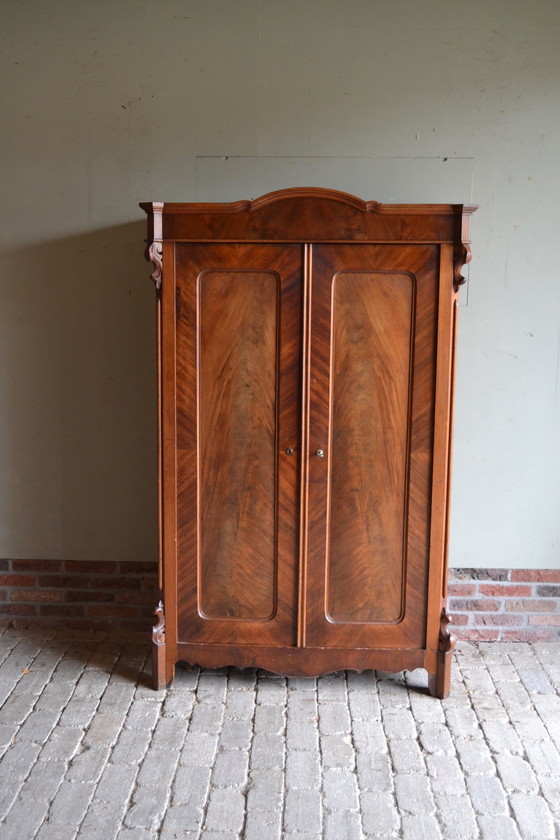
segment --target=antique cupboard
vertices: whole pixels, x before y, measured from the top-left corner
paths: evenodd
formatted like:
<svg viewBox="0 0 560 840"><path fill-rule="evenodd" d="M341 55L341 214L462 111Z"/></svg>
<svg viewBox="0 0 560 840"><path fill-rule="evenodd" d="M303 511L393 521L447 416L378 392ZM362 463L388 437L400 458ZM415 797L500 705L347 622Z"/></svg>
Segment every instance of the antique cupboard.
<svg viewBox="0 0 560 840"><path fill-rule="evenodd" d="M469 250L470 205L383 205L326 189L284 189L255 200L226 204L142 203L148 217L148 256L157 290L159 363L160 599L153 635L154 687L169 685L178 660L209 667L258 667L289 675L317 675L341 669L427 669L431 693L441 697L449 692L451 637L445 606L453 377L458 287Z"/></svg>

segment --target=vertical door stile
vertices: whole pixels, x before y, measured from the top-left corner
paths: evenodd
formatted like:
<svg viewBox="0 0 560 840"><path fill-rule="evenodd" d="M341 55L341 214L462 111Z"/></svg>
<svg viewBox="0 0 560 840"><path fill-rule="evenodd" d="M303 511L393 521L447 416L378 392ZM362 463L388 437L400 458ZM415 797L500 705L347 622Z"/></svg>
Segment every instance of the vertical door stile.
<svg viewBox="0 0 560 840"><path fill-rule="evenodd" d="M312 288L311 284L312 272L312 245L305 244L303 250L303 298L302 339L302 380L301 403L301 469L300 524L298 597L297 647L306 647L307 586L308 522L308 506L309 446L310 371L310 357L311 319L312 303L311 298Z"/></svg>

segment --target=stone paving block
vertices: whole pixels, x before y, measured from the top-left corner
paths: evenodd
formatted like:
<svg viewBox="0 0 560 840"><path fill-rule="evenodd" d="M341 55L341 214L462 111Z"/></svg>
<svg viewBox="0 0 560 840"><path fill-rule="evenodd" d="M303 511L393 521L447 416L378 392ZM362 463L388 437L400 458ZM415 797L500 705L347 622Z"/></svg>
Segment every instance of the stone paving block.
<svg viewBox="0 0 560 840"><path fill-rule="evenodd" d="M487 742L491 750L496 753L510 753L514 755L523 755L524 749L514 728L510 722L496 721L482 721L482 728Z"/></svg>
<svg viewBox="0 0 560 840"><path fill-rule="evenodd" d="M99 800L96 795L90 804L79 830L79 840L113 840L118 832L122 822L122 816L126 806L126 800L122 802L114 801L111 803Z"/></svg>
<svg viewBox="0 0 560 840"><path fill-rule="evenodd" d="M331 767L335 767L351 769L355 768L355 752L349 735L340 735L339 734L322 736L321 741L321 750L323 767L327 768ZM289 741L287 746L290 748Z"/></svg>
<svg viewBox="0 0 560 840"><path fill-rule="evenodd" d="M83 742L90 746L112 746L118 738L126 715L126 710L124 709L120 712L115 712L107 714L96 714L85 734Z"/></svg>
<svg viewBox="0 0 560 840"><path fill-rule="evenodd" d="M477 717L473 709L466 709L451 707L445 711L446 722L451 734L455 738L483 738L483 732Z"/></svg>
<svg viewBox="0 0 560 840"><path fill-rule="evenodd" d="M514 756L507 754L496 756L496 763L498 772L505 789L509 791L527 793L532 793L538 791L538 783L534 773L529 763L520 757Z"/></svg>
<svg viewBox="0 0 560 840"><path fill-rule="evenodd" d="M287 711L290 722L295 722L316 723L318 716L318 703L314 693L289 692L287 698Z"/></svg>
<svg viewBox="0 0 560 840"><path fill-rule="evenodd" d="M228 750L218 750L214 764L212 775L212 784L215 786L240 786L244 784L248 778L249 754L247 750Z"/></svg>
<svg viewBox="0 0 560 840"><path fill-rule="evenodd" d="M426 753L451 755L455 755L455 748L447 727L443 724L431 723L419 724L419 734L421 746Z"/></svg>
<svg viewBox="0 0 560 840"><path fill-rule="evenodd" d="M51 679L52 668L38 668L34 662L31 669L26 669L18 682L17 687L17 693L37 695L41 694L44 688Z"/></svg>
<svg viewBox="0 0 560 840"><path fill-rule="evenodd" d="M178 717L163 717L158 720L150 741L150 746L157 749L166 750L181 750L186 734L187 726L184 720ZM215 734L210 726L204 731L208 734ZM197 729L192 729L193 734Z"/></svg>
<svg viewBox="0 0 560 840"><path fill-rule="evenodd" d="M43 823L34 840L75 840L77 834L77 830L74 826L56 824Z"/></svg>
<svg viewBox="0 0 560 840"><path fill-rule="evenodd" d="M504 706L500 697L496 694L472 696L473 707L480 721L495 720L506 722L508 721L508 712ZM514 684L501 684L510 686Z"/></svg>
<svg viewBox="0 0 560 840"><path fill-rule="evenodd" d="M85 697L87 696L76 697L74 694L67 704L60 718L60 724L64 726L72 726L84 729L88 727L97 709L98 703L98 699L94 697Z"/></svg>
<svg viewBox="0 0 560 840"><path fill-rule="evenodd" d="M350 715L353 720L381 720L381 708L377 694L367 691L350 690L348 693L348 702L350 710Z"/></svg>
<svg viewBox="0 0 560 840"><path fill-rule="evenodd" d="M434 813L435 809L434 803L427 778L418 774L397 774L394 779L396 797L400 813L405 814L429 814Z"/></svg>
<svg viewBox="0 0 560 840"><path fill-rule="evenodd" d="M321 773L320 756L316 750L304 751L294 751L287 752L286 759L286 788L300 789L319 788L321 780Z"/></svg>
<svg viewBox="0 0 560 840"><path fill-rule="evenodd" d="M468 793L474 810L478 815L491 816L507 815L508 811L508 807L507 798L503 786L497 777L470 776L467 781Z"/></svg>
<svg viewBox="0 0 560 840"><path fill-rule="evenodd" d="M128 729L139 730L143 732L151 732L154 728L159 718L160 712L160 704L144 700L134 700L128 710L124 723L124 727Z"/></svg>
<svg viewBox="0 0 560 840"><path fill-rule="evenodd" d="M205 733L187 733L183 746L179 760L180 764L203 766L211 766L213 762L217 747L218 741L218 736Z"/></svg>
<svg viewBox="0 0 560 840"><path fill-rule="evenodd" d="M163 751L150 746L138 773L137 780L138 785L150 788L165 788L169 786L175 774L179 759L179 753L176 751Z"/></svg>
<svg viewBox="0 0 560 840"><path fill-rule="evenodd" d="M417 731L415 721L409 709L403 708L388 708L383 711L383 726L385 734L388 738L410 738L415 739L417 736Z"/></svg>
<svg viewBox="0 0 560 840"><path fill-rule="evenodd" d="M124 819L124 826L136 829L154 829L158 828L166 811L169 793L168 788L153 788L141 787L136 790L133 796L132 804L126 813Z"/></svg>
<svg viewBox="0 0 560 840"><path fill-rule="evenodd" d="M461 673L467 689L470 694L481 694L492 695L496 690L495 685L488 671L484 668L477 668L461 667Z"/></svg>
<svg viewBox="0 0 560 840"><path fill-rule="evenodd" d="M33 742L19 741L16 740L8 749L3 757L1 767L1 774L4 779L17 780L24 780L30 773L41 751L41 747Z"/></svg>
<svg viewBox="0 0 560 840"><path fill-rule="evenodd" d="M436 815L441 828L442 835L445 840L479 840L479 833L475 815L468 796L460 796L437 793L435 797L437 808Z"/></svg>
<svg viewBox="0 0 560 840"><path fill-rule="evenodd" d="M225 709L225 717L233 719L252 719L255 711L255 696L253 691L237 690L230 690L226 698ZM274 705L270 708L277 708Z"/></svg>
<svg viewBox="0 0 560 840"><path fill-rule="evenodd" d="M287 790L285 799L284 828L286 832L316 832L320 837L322 830L322 814L321 799L319 791L308 789L310 790Z"/></svg>
<svg viewBox="0 0 560 840"><path fill-rule="evenodd" d="M479 816L478 819L481 840L522 840L514 820L508 816L496 816L492 817L484 816Z"/></svg>
<svg viewBox="0 0 560 840"><path fill-rule="evenodd" d="M106 689L103 693L100 700L98 710L100 714L110 714L116 712L120 714L127 711L134 698L136 687L133 682L127 680L127 684L108 685Z"/></svg>
<svg viewBox="0 0 560 840"><path fill-rule="evenodd" d="M482 738L471 739L465 738L457 738L454 743L463 771L468 775L490 775L495 774L496 768L488 747Z"/></svg>
<svg viewBox="0 0 560 840"><path fill-rule="evenodd" d="M555 833L554 823L549 809L543 797L534 794L514 793L511 797L510 802L523 840L553 840Z"/></svg>
<svg viewBox="0 0 560 840"><path fill-rule="evenodd" d="M425 765L424 758L417 742L411 739L400 739L392 738L388 740L389 751L393 765L394 772L399 773L425 773Z"/></svg>
<svg viewBox="0 0 560 840"><path fill-rule="evenodd" d="M109 679L109 674L105 672L97 670L93 670L90 657L88 661L88 669L83 672L75 688L74 697L79 698L84 697L95 698L99 699L107 687Z"/></svg>
<svg viewBox="0 0 560 840"><path fill-rule="evenodd" d="M59 711L49 710L38 710L31 713L18 731L18 740L31 741L42 745L45 743L57 722L59 715Z"/></svg>
<svg viewBox="0 0 560 840"><path fill-rule="evenodd" d="M137 773L137 768L133 766L122 764L106 764L95 792L95 798L100 801L112 804L124 804L128 801L134 786Z"/></svg>
<svg viewBox="0 0 560 840"><path fill-rule="evenodd" d="M352 730L353 740L357 751L366 753L383 752L387 752L387 730L381 722L377 720L358 720L353 721ZM394 737L394 728L391 728L391 737Z"/></svg>
<svg viewBox="0 0 560 840"><path fill-rule="evenodd" d="M277 704L281 705L285 703L287 694L286 681L283 679L274 679L270 678L266 679L258 678L257 687L256 700L257 704Z"/></svg>
<svg viewBox="0 0 560 840"><path fill-rule="evenodd" d="M78 827L86 812L94 792L95 786L94 782L76 782L64 781L58 790L51 804L48 815L49 821L53 823L66 824Z"/></svg>
<svg viewBox="0 0 560 840"><path fill-rule="evenodd" d="M350 716L347 704L338 702L320 702L318 708L318 720L319 730L321 734L326 734L349 733L351 730Z"/></svg>
<svg viewBox="0 0 560 840"><path fill-rule="evenodd" d="M228 691L249 691L252 695L256 686L257 676L257 670L249 668L243 670L231 667L229 670L228 675Z"/></svg>
<svg viewBox="0 0 560 840"><path fill-rule="evenodd" d="M254 730L255 734L264 734L281 735L285 728L286 722L283 706L264 705L256 706L254 717Z"/></svg>
<svg viewBox="0 0 560 840"><path fill-rule="evenodd" d="M0 710L0 723L21 725L30 714L37 701L37 696L32 694L26 695L27 694L12 693Z"/></svg>
<svg viewBox="0 0 560 840"><path fill-rule="evenodd" d="M212 770L210 767L204 767L189 765L187 766L179 766L172 785L172 807L180 805L202 809L206 801L209 789Z"/></svg>
<svg viewBox="0 0 560 840"><path fill-rule="evenodd" d="M3 840L26 840L34 837L45 817L49 807L47 803L41 801L28 799L26 800L19 800L13 805L0 829L0 835Z"/></svg>
<svg viewBox="0 0 560 840"><path fill-rule="evenodd" d="M227 749L248 749L250 745L253 735L253 724L251 719L224 719L219 738L220 748Z"/></svg>
<svg viewBox="0 0 560 840"><path fill-rule="evenodd" d="M548 694L555 694L555 688L551 683L546 673L542 668L528 669L521 668L517 671L524 686L529 693Z"/></svg>
<svg viewBox="0 0 560 840"><path fill-rule="evenodd" d="M104 769L110 752L109 748L103 747L92 747L84 746L83 750L74 756L68 769L66 777L68 781L98 781Z"/></svg>
<svg viewBox="0 0 560 840"><path fill-rule="evenodd" d="M280 735L259 734L254 736L251 744L250 755L249 759L251 768L271 769L283 767L285 751L285 739Z"/></svg>
<svg viewBox="0 0 560 840"><path fill-rule="evenodd" d="M30 774L27 778L20 792L21 798L30 798L48 802L53 799L65 776L66 772L66 764L61 761L37 761L34 766Z"/></svg>
<svg viewBox="0 0 560 840"><path fill-rule="evenodd" d="M524 687L519 683L505 682L496 684L497 693L505 709L509 712L520 709L526 709L530 708L532 701L530 696Z"/></svg>
<svg viewBox="0 0 560 840"><path fill-rule="evenodd" d="M321 677L317 682L317 694L319 702L325 703L332 702L346 703L347 697L347 689L346 676L345 672L337 672L337 673Z"/></svg>
<svg viewBox="0 0 560 840"><path fill-rule="evenodd" d="M329 812L324 815L324 830L323 834L324 840L363 840L363 835L360 816L357 812L344 811L340 812Z"/></svg>
<svg viewBox="0 0 560 840"><path fill-rule="evenodd" d="M404 815L402 819L402 836L403 840L441 840L442 836L435 816L429 815Z"/></svg>
<svg viewBox="0 0 560 840"><path fill-rule="evenodd" d="M356 769L360 791L372 790L378 792L389 792L393 790L393 776L390 758L388 754L376 753L358 753L356 757Z"/></svg>
<svg viewBox="0 0 560 840"><path fill-rule="evenodd" d="M117 742L111 752L111 762L117 764L130 764L137 765L142 759L148 747L149 742L149 738L145 736L143 737L135 730L122 729Z"/></svg>
<svg viewBox="0 0 560 840"><path fill-rule="evenodd" d="M57 683L51 681L45 688L37 701L35 709L50 709L59 711L65 708L73 693L75 687L74 684L62 682Z"/></svg>
<svg viewBox="0 0 560 840"><path fill-rule="evenodd" d="M400 827L400 818L394 796L389 793L368 792L361 793L360 800L360 806L363 829L368 837L393 837Z"/></svg>
<svg viewBox="0 0 560 840"><path fill-rule="evenodd" d="M426 763L432 786L433 792L443 793L451 795L462 795L466 793L465 782L464 775L457 759L453 756L437 754L426 755Z"/></svg>
<svg viewBox="0 0 560 840"><path fill-rule="evenodd" d="M240 832L243 826L245 810L245 798L241 792L233 788L215 788L210 794L204 825L205 829L211 831Z"/></svg>
<svg viewBox="0 0 560 840"><path fill-rule="evenodd" d="M209 702L213 703L218 702L224 703L227 687L228 680L226 674L220 674L215 672L201 672L198 679L196 694L196 699L198 703Z"/></svg>
<svg viewBox="0 0 560 840"><path fill-rule="evenodd" d="M288 711L286 731L287 737L286 744L288 749L301 749L306 750L317 749L319 736L317 722L315 721L305 721L291 718ZM323 736L326 737L335 737L333 736Z"/></svg>
<svg viewBox="0 0 560 840"><path fill-rule="evenodd" d="M266 769L262 770L252 770L246 793L247 799L247 811L277 811L281 809L283 796L284 780L284 774L282 769Z"/></svg>
<svg viewBox="0 0 560 840"><path fill-rule="evenodd" d="M219 732L221 727L224 714L224 705L220 703L203 702L205 703L198 703L194 706L190 720L189 729L192 733L197 731L215 733Z"/></svg>
<svg viewBox="0 0 560 840"><path fill-rule="evenodd" d="M323 774L323 806L326 810L333 811L349 811L358 810L359 805L358 798L358 788L356 774L350 770L338 768L326 768Z"/></svg>
<svg viewBox="0 0 560 840"><path fill-rule="evenodd" d="M409 697L403 673L395 674L384 674L378 671L377 678L377 692L380 704L382 708L388 708L392 709L409 707Z"/></svg>
<svg viewBox="0 0 560 840"><path fill-rule="evenodd" d="M529 742L525 745L526 750L526 754L533 770L539 777L544 776L560 776L560 754L555 745L549 742L542 741L533 743Z"/></svg>
<svg viewBox="0 0 560 840"><path fill-rule="evenodd" d="M550 739L551 735L537 713L532 710L524 710L515 712L510 714L511 721L518 736L522 742L535 741L546 741Z"/></svg>
<svg viewBox="0 0 560 840"><path fill-rule="evenodd" d="M169 690L166 695L162 709L162 714L166 717L178 717L185 720L190 718L195 701L195 692L184 690L179 691L173 690Z"/></svg>
<svg viewBox="0 0 560 840"><path fill-rule="evenodd" d="M243 840L282 840L282 810L273 811L264 810L254 812L248 811L246 817L246 821L242 835Z"/></svg>
<svg viewBox="0 0 560 840"><path fill-rule="evenodd" d="M409 698L411 712L416 723L435 723L446 724L446 719L443 708L439 702L434 702L434 698L430 695L410 692Z"/></svg>
<svg viewBox="0 0 560 840"><path fill-rule="evenodd" d="M178 663L176 667L175 674L173 681L173 691L186 690L191 691L196 690L200 674L200 669L191 667L182 663Z"/></svg>
<svg viewBox="0 0 560 840"><path fill-rule="evenodd" d="M160 836L166 840L182 840L186 837L198 837L199 832L204 818L204 811L202 807L197 807L193 805L176 805L168 808L165 813Z"/></svg>

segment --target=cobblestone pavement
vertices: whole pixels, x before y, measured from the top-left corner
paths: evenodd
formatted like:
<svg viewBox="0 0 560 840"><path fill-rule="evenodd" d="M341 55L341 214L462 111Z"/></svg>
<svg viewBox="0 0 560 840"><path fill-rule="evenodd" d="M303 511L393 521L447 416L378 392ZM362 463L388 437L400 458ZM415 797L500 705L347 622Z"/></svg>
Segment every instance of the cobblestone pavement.
<svg viewBox="0 0 560 840"><path fill-rule="evenodd" d="M154 692L149 685L148 644L134 635L115 637L107 634L0 630L0 840L173 840L180 837L201 840L360 840L397 837L403 840L546 840L560 837L560 643L462 643L456 653L451 697L443 703L426 695L424 671L395 675L341 673L316 680L286 679L260 672L179 670L171 691Z"/></svg>

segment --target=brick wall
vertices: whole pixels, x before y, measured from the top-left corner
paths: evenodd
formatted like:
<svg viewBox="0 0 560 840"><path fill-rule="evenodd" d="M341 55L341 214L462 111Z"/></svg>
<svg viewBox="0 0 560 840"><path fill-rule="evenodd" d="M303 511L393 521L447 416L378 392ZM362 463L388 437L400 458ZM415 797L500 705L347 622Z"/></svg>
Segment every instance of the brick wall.
<svg viewBox="0 0 560 840"><path fill-rule="evenodd" d="M452 615L452 630L459 639L478 640L531 641L557 639L560 635L560 570L456 569L451 569L449 578L448 603L449 611Z"/></svg>
<svg viewBox="0 0 560 840"><path fill-rule="evenodd" d="M116 562L90 562L43 560L0 560L0 622L23 627L40 625L61 626L76 629L105 629L109 627L131 630L147 630L152 622L152 613L157 600L157 565L152 563Z"/></svg>
<svg viewBox="0 0 560 840"><path fill-rule="evenodd" d="M157 600L157 564L126 562L90 562L43 560L0 560L0 623L21 626L47 625L72 628L148 630L153 621L153 610ZM453 632L461 639L480 640L529 641L543 639L557 639L560 635L560 570L455 569L451 569L449 584L449 610L453 619Z"/></svg>

